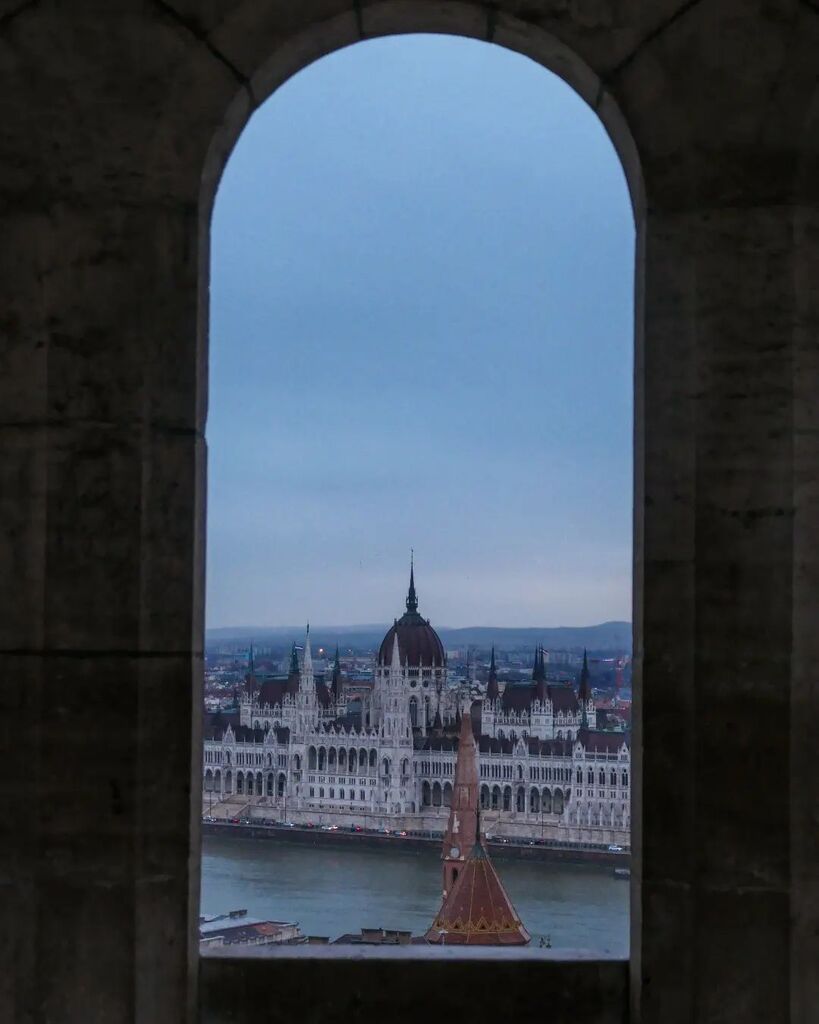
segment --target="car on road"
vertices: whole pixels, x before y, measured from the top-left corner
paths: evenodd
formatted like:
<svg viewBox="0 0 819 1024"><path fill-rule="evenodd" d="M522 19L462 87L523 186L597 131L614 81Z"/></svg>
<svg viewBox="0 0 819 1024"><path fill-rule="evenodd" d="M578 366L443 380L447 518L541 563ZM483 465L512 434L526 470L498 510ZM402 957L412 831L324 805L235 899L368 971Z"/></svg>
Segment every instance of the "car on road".
<svg viewBox="0 0 819 1024"><path fill-rule="evenodd" d="M315 826L313 822L307 822L305 825L306 828L311 829L315 828Z"/></svg>
<svg viewBox="0 0 819 1024"><path fill-rule="evenodd" d="M229 820L231 824L240 824L240 819L238 818L231 818Z"/></svg>
<svg viewBox="0 0 819 1024"><path fill-rule="evenodd" d="M615 844L611 844L607 847L609 852L620 853L624 852L624 848L622 846Z"/></svg>
<svg viewBox="0 0 819 1024"><path fill-rule="evenodd" d="M363 831L362 826L355 824L350 826L351 831L358 833L362 832Z"/></svg>
<svg viewBox="0 0 819 1024"><path fill-rule="evenodd" d="M290 822L288 821L283 823L284 827L291 828L292 828L296 827L294 822Z"/></svg>
<svg viewBox="0 0 819 1024"><path fill-rule="evenodd" d="M400 837L407 837L408 835L407 831L403 830L396 834Z"/></svg>

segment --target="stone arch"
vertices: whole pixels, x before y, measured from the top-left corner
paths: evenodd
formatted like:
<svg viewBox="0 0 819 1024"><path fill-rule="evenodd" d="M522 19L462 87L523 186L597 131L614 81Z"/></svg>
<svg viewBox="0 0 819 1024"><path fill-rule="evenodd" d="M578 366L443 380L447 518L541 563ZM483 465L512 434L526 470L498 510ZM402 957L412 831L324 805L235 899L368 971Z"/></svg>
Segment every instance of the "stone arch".
<svg viewBox="0 0 819 1024"><path fill-rule="evenodd" d="M327 762L327 752L325 746L320 746L318 749L318 771L325 771Z"/></svg>
<svg viewBox="0 0 819 1024"><path fill-rule="evenodd" d="M431 805L432 800L430 783L425 780L422 785L422 805L426 807Z"/></svg>
<svg viewBox="0 0 819 1024"><path fill-rule="evenodd" d="M236 793L239 795L244 795L244 774L242 771L238 771L236 777Z"/></svg>
<svg viewBox="0 0 819 1024"><path fill-rule="evenodd" d="M556 788L553 794L553 813L558 814L562 814L564 809L564 795L562 789Z"/></svg>
<svg viewBox="0 0 819 1024"><path fill-rule="evenodd" d="M284 796L286 791L287 779L285 773L279 772L277 780L277 796L280 797Z"/></svg>
<svg viewBox="0 0 819 1024"><path fill-rule="evenodd" d="M432 805L439 808L442 804L442 791L440 783L436 781L432 787Z"/></svg>
<svg viewBox="0 0 819 1024"><path fill-rule="evenodd" d="M494 810L499 810L502 803L502 799L500 787L497 785L493 785L491 792L491 808Z"/></svg>
<svg viewBox="0 0 819 1024"><path fill-rule="evenodd" d="M329 773L335 772L337 761L337 752L335 747L330 747L328 751L327 764L327 768Z"/></svg>
<svg viewBox="0 0 819 1024"><path fill-rule="evenodd" d="M340 747L338 750L338 770L340 774L346 772L347 766L347 753L346 748Z"/></svg>
<svg viewBox="0 0 819 1024"><path fill-rule="evenodd" d="M552 793L550 788L547 787L542 790L541 799L542 812L545 814L552 814L553 804Z"/></svg>
<svg viewBox="0 0 819 1024"><path fill-rule="evenodd" d="M272 797L274 794L274 775L272 772L268 772L266 776L265 785L265 795L268 797Z"/></svg>
<svg viewBox="0 0 819 1024"><path fill-rule="evenodd" d="M232 786L233 782L231 769L227 769L225 776L225 781L224 790L225 794L229 795L233 793Z"/></svg>
<svg viewBox="0 0 819 1024"><path fill-rule="evenodd" d="M377 760L377 752L375 748L370 749L369 756L369 766L372 770L376 768Z"/></svg>
<svg viewBox="0 0 819 1024"><path fill-rule="evenodd" d="M366 771L368 764L368 756L366 748L360 748L358 761L359 763L359 771L362 772Z"/></svg>
<svg viewBox="0 0 819 1024"><path fill-rule="evenodd" d="M209 768L205 771L204 780L204 785L205 791L209 792L213 792L213 771Z"/></svg>
<svg viewBox="0 0 819 1024"><path fill-rule="evenodd" d="M484 784L480 788L480 805L481 809L488 809L490 805L491 797L488 785Z"/></svg>
<svg viewBox="0 0 819 1024"><path fill-rule="evenodd" d="M530 811L535 814L539 814L541 807L540 793L536 787L532 787L530 791L530 796L529 801Z"/></svg>
<svg viewBox="0 0 819 1024"><path fill-rule="evenodd" d="M516 812L523 813L526 808L526 794L525 787L521 785L517 787L515 805Z"/></svg>
<svg viewBox="0 0 819 1024"><path fill-rule="evenodd" d="M503 811L510 811L512 804L512 787L507 785L503 790Z"/></svg>
<svg viewBox="0 0 819 1024"><path fill-rule="evenodd" d="M350 774L355 774L357 771L357 753L356 748L350 748L348 755L348 770Z"/></svg>
<svg viewBox="0 0 819 1024"><path fill-rule="evenodd" d="M301 756L298 754L294 754L293 757L292 766L295 771L301 771Z"/></svg>
<svg viewBox="0 0 819 1024"><path fill-rule="evenodd" d="M443 806L447 807L451 807L452 799L452 785L448 781L444 783L442 794Z"/></svg>
<svg viewBox="0 0 819 1024"><path fill-rule="evenodd" d="M308 770L317 770L317 752L316 747L311 745L308 749Z"/></svg>

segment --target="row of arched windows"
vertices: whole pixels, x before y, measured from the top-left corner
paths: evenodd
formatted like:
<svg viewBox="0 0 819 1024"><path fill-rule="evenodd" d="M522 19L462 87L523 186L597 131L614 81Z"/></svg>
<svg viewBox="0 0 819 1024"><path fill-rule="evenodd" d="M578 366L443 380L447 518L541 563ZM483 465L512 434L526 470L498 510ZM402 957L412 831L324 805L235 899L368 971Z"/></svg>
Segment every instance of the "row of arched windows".
<svg viewBox="0 0 819 1024"><path fill-rule="evenodd" d="M353 774L375 768L377 764L377 753L376 749L354 748L330 748L310 746L308 750L308 769L312 770Z"/></svg>
<svg viewBox="0 0 819 1024"><path fill-rule="evenodd" d="M536 787L531 787L528 792L525 786L519 786L514 789L510 786L501 787L496 785L492 787L485 784L480 788L480 803L482 809L510 811L514 808L517 813L553 814L562 814L571 794L569 790L544 788L540 790Z"/></svg>

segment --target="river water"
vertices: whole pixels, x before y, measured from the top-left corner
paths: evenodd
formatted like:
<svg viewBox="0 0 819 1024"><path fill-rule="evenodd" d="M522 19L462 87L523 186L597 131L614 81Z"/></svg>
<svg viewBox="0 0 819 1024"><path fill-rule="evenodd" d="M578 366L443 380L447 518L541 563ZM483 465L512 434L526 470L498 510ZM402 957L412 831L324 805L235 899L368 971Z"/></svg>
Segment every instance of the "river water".
<svg viewBox="0 0 819 1024"><path fill-rule="evenodd" d="M298 922L304 934L334 937L366 927L407 929L419 935L428 928L440 904L441 864L434 850L413 851L396 849L319 846L231 836L204 836L202 851L202 913L217 913L245 907L250 915L266 919ZM532 945L548 935L554 949L583 950L627 959L629 882L615 878L611 867L501 860L494 863L522 920L532 936Z"/></svg>

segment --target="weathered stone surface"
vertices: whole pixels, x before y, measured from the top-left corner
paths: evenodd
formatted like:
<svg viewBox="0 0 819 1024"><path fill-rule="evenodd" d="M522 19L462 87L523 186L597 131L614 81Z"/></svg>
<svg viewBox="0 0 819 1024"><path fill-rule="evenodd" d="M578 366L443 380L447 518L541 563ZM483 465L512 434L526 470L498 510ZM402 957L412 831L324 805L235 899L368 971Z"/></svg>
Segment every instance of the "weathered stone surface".
<svg viewBox="0 0 819 1024"><path fill-rule="evenodd" d="M161 0L74 4L2 0L0 11L0 691L4 768L0 887L0 1019L12 1021L127 1021L176 1024L195 1015L198 831L189 786L198 768L199 688L203 614L208 219L221 167L253 108L290 75L332 49L375 35L417 30L461 33L517 49L562 75L598 111L624 161L638 224L636 351L635 643L638 698L633 925L632 1012L646 1023L812 1024L819 1001L819 778L815 765L819 694L819 172L819 9L813 0L500 0L496 5L444 0ZM460 984L475 986L474 1018L508 1014L503 985L481 986L490 973L416 964L388 977L366 963L328 973L351 1020L385 1013L376 991L382 982L405 987L413 1015L434 1013ZM205 999L269 1005L270 992L300 991L314 1020L327 1011L326 994L295 971L258 963L247 973L207 968ZM528 964L513 992L518 1020L570 1003L557 968ZM580 1000L571 1020L607 1020L623 1014L622 987L613 986L616 1010Z"/></svg>

